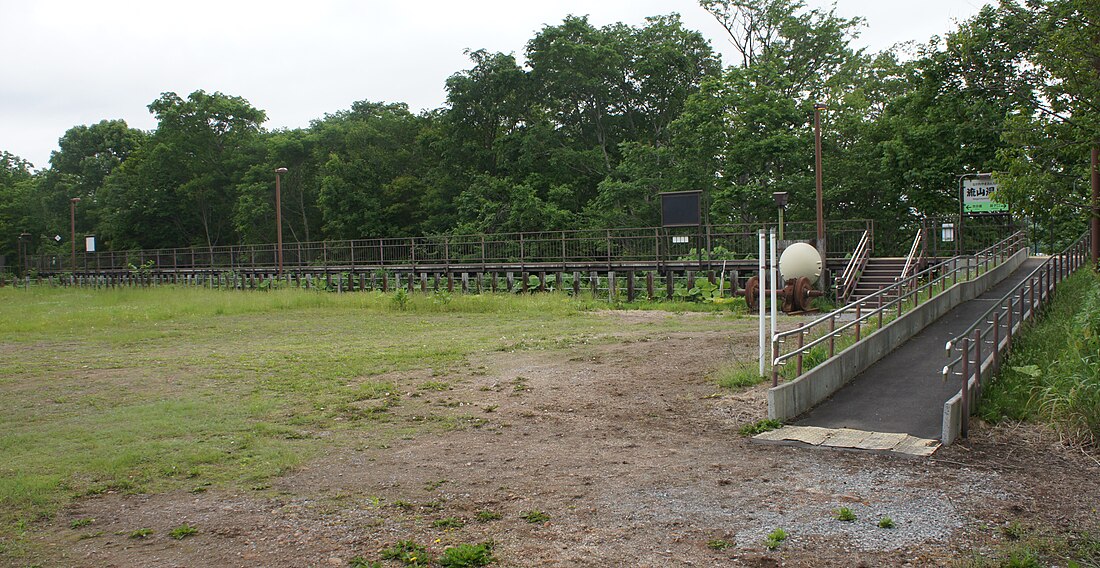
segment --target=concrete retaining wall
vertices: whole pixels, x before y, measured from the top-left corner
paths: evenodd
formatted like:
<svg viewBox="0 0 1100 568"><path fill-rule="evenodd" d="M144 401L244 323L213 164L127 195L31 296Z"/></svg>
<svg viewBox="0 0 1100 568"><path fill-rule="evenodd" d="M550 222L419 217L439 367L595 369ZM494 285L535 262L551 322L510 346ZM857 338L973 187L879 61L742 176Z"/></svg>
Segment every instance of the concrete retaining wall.
<svg viewBox="0 0 1100 568"><path fill-rule="evenodd" d="M997 267L972 281L959 283L922 304L794 380L768 390L768 410L769 418L787 421L812 409L883 357L907 341L937 319L960 304L979 296L1016 270L1028 258L1028 251L1022 250Z"/></svg>

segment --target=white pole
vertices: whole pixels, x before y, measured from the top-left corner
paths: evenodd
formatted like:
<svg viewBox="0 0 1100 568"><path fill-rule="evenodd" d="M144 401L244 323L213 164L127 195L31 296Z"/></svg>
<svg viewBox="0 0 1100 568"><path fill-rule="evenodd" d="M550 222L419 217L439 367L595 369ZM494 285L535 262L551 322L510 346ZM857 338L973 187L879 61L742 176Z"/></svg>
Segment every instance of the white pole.
<svg viewBox="0 0 1100 568"><path fill-rule="evenodd" d="M759 240L758 271L759 340L759 376L765 377L765 304L766 272L765 266L766 254L765 232L764 229L760 229L758 234Z"/></svg>
<svg viewBox="0 0 1100 568"><path fill-rule="evenodd" d="M777 331L777 292L780 287L777 276L777 246L776 233L773 228L770 232L770 258L771 268L770 272L771 288L771 305L770 309L771 323L771 342L774 344Z"/></svg>

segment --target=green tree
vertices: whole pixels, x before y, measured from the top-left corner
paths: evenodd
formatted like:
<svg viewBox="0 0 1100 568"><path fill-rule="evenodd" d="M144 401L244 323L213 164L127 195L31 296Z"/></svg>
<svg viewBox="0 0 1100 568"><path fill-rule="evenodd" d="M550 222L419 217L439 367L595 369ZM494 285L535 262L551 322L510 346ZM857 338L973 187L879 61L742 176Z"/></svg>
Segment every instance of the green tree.
<svg viewBox="0 0 1100 568"><path fill-rule="evenodd" d="M199 90L184 99L171 92L164 94L148 106L158 121L157 131L108 179L103 198L106 210L103 233L117 246L145 246L216 245L238 241L233 224L233 214L243 173L261 156L260 126L266 119L265 113L253 107L244 98Z"/></svg>

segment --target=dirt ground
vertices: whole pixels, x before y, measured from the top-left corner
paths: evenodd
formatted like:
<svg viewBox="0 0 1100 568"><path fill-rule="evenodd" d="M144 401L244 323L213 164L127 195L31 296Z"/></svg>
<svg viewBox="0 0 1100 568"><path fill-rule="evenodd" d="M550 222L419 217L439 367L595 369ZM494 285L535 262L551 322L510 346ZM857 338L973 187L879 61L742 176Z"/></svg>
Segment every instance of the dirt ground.
<svg viewBox="0 0 1100 568"><path fill-rule="evenodd" d="M950 565L962 558L992 554L1017 534L1005 526L1055 538L1083 530L1100 531L1100 467L1094 459L1061 446L1053 436L1036 427L977 427L969 441L941 450L931 459L758 444L737 435L739 426L766 416L765 385L735 393L719 389L705 375L733 357L752 361L753 335L746 331L673 333L559 350L487 354L469 362L472 370L448 392L431 394L478 418L477 425L330 453L258 490L132 495L109 494L81 499L58 516L44 540L65 566L347 566L354 556L378 561L380 550L400 540L416 540L437 556L449 544L493 541L498 566L853 566ZM790 535L775 551L765 548L765 535L779 527ZM167 534L183 522L198 528L197 535L176 541ZM669 314L611 313L608 323ZM851 507L858 520L846 523L833 519L834 509ZM530 524L521 516L530 511L545 512L550 520ZM454 517L466 524L442 529L434 521ZM73 531L71 521L94 517L94 525ZM145 539L129 538L138 526L155 530ZM884 515L896 521L895 529L876 527ZM483 510L500 514L500 520L477 520ZM707 546L720 539L730 547Z"/></svg>

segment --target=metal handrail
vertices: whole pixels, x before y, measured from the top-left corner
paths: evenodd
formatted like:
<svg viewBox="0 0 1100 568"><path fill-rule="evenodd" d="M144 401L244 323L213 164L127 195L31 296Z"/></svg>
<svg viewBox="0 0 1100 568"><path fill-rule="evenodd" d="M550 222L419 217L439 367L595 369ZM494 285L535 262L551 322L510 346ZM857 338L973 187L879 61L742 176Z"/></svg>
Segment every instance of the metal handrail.
<svg viewBox="0 0 1100 568"><path fill-rule="evenodd" d="M815 347L829 343L830 351L826 359L834 357L835 340L854 326L859 341L860 324L872 317L878 316L881 329L885 311L896 311L899 318L902 314L902 308L905 301L928 290L930 299L938 284L941 293L948 288L947 279L953 279L952 286L958 284L960 272L966 271L966 280L971 280L971 272L983 264L988 268L991 261L995 264L1020 250L1026 240L1023 232L1019 231L1005 239L969 257L954 257L881 289L874 293L844 306L797 328L774 334L772 338L772 386L778 385L779 368L792 359L798 359L798 377L802 374L802 358ZM799 344L795 350L784 354L779 354L779 345L785 343L784 339L798 335ZM829 331L808 343L803 342L806 334L824 323L829 323ZM837 328L836 319L854 310L857 317ZM875 309L863 311L864 306L873 302ZM928 279L924 284L919 283L923 277ZM939 276L935 278L930 277L938 272ZM945 269L951 263L952 269Z"/></svg>
<svg viewBox="0 0 1100 568"><path fill-rule="evenodd" d="M978 387L974 394L981 396L981 387L982 366L987 358L992 357L992 369L1000 366L1001 352L1010 348L1016 326L1014 321L1018 306L1018 324L1021 329L1026 320L1034 317L1037 309L1052 296L1058 284L1072 273L1086 264L1087 243L1090 235L1087 231L1076 241L1059 254L1052 256L1031 272L1012 290L1003 296L962 333L946 343L945 354L949 359L955 350L962 352L942 368L942 377L945 382L953 375L960 377L962 382L959 393L961 408L960 436L966 437L968 433L969 417L971 408L969 382L972 376L978 376ZM1007 324L1003 343L1000 333L1002 320ZM991 347L989 356L983 356L983 348L986 344ZM973 362L970 358L972 350L975 354Z"/></svg>
<svg viewBox="0 0 1100 568"><path fill-rule="evenodd" d="M924 230L922 228L917 230L914 240L902 271L897 278L898 281L906 278L910 270L921 263L920 262L923 258L923 238ZM914 258L917 254L918 248L921 252L921 258L918 258L916 263L914 265Z"/></svg>
<svg viewBox="0 0 1100 568"><path fill-rule="evenodd" d="M994 312L1003 309L1006 301L1010 302L1008 309L1011 310L1016 301L1012 297L1018 295L1022 291L1031 287L1034 281L1043 277L1044 271L1050 271L1050 265L1065 262L1067 258L1089 238L1089 233L1087 232L1059 254L1050 257L1030 273L1012 290L1000 298L995 304L979 317L963 332L946 342L945 349L949 356L952 351L957 350L962 339L970 337L978 327L984 323L991 324L990 319ZM962 358L962 354L946 365L944 369L946 374L949 368L959 363ZM983 335L989 332L983 331Z"/></svg>
<svg viewBox="0 0 1100 568"><path fill-rule="evenodd" d="M854 290L855 284L859 275L865 266L870 254L870 230L866 230L863 234L856 248L850 261L846 267L840 278L842 285L842 291L840 297L846 300Z"/></svg>

